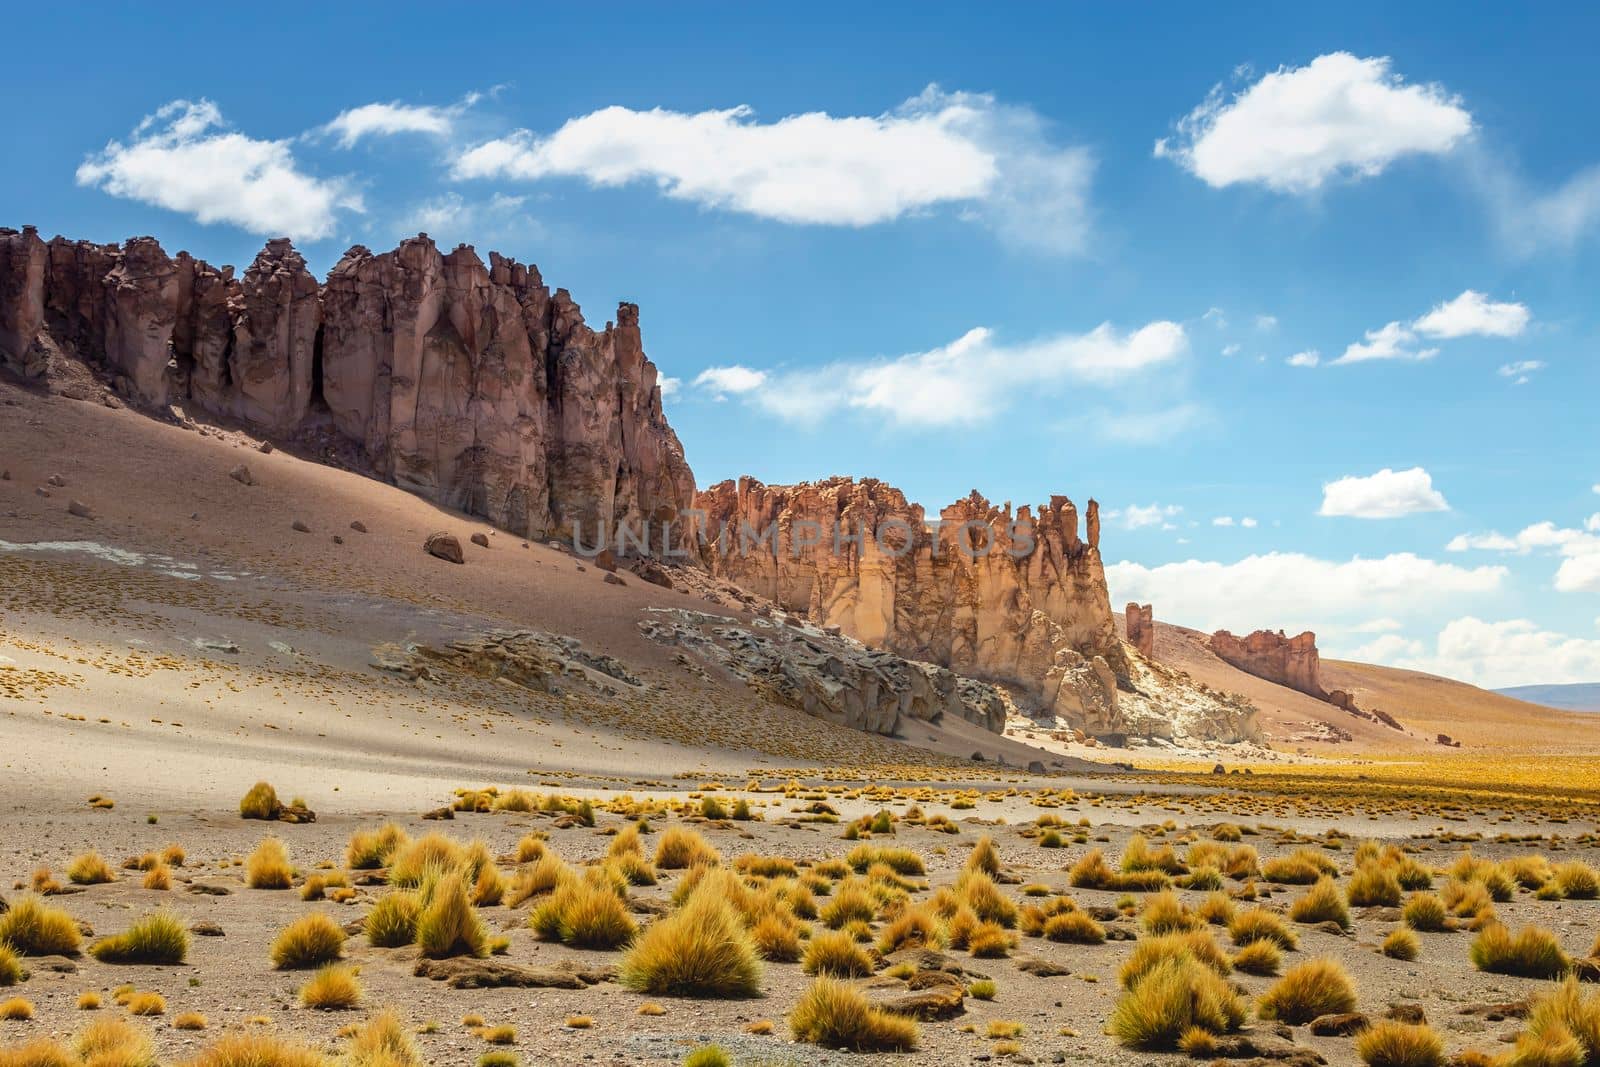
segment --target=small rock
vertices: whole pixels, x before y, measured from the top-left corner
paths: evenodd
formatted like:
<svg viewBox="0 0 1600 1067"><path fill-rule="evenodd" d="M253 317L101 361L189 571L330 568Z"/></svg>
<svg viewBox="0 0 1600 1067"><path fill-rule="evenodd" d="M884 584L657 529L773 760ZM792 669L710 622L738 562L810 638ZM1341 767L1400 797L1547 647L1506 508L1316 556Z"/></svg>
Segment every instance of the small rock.
<svg viewBox="0 0 1600 1067"><path fill-rule="evenodd" d="M214 922L202 920L194 923L189 927L190 932L198 936L209 937L224 937L225 933L222 927Z"/></svg>
<svg viewBox="0 0 1600 1067"><path fill-rule="evenodd" d="M0 481L8 481L12 480L12 476L10 470L0 471Z"/></svg>
<svg viewBox="0 0 1600 1067"><path fill-rule="evenodd" d="M249 486L254 484L252 475L248 467L243 464L239 464L229 471L229 476L234 480L244 485Z"/></svg>
<svg viewBox="0 0 1600 1067"><path fill-rule="evenodd" d="M366 534L368 530L364 523L359 520L351 522L349 528L353 531L359 533Z"/></svg>
<svg viewBox="0 0 1600 1067"><path fill-rule="evenodd" d="M428 536L424 545L425 551L432 556L457 564L464 564L465 560L461 544L454 535L444 532L435 532Z"/></svg>
<svg viewBox="0 0 1600 1067"><path fill-rule="evenodd" d="M489 541L487 536L480 531L471 535L470 539L472 543L480 547L489 548Z"/></svg>
<svg viewBox="0 0 1600 1067"><path fill-rule="evenodd" d="M85 503L76 499L69 500L67 511L72 515L80 518L89 519L93 519L94 515L91 508Z"/></svg>
<svg viewBox="0 0 1600 1067"><path fill-rule="evenodd" d="M1316 1036L1349 1036L1367 1029L1370 1023L1366 1015L1355 1012L1322 1015L1312 1020L1309 1025L1309 1031Z"/></svg>
<svg viewBox="0 0 1600 1067"><path fill-rule="evenodd" d="M1420 1004L1406 1003L1390 1003L1385 1014L1385 1018L1412 1025L1425 1025L1427 1021L1425 1013Z"/></svg>
<svg viewBox="0 0 1600 1067"><path fill-rule="evenodd" d="M257 450L262 454L270 454L274 451L274 447L270 441L263 441L258 445Z"/></svg>
<svg viewBox="0 0 1600 1067"><path fill-rule="evenodd" d="M339 545L344 545L344 540L341 535L333 535L332 540L334 544Z"/></svg>
<svg viewBox="0 0 1600 1067"><path fill-rule="evenodd" d="M603 580L608 584L623 586L627 584L624 580L614 573L606 573Z"/></svg>
<svg viewBox="0 0 1600 1067"><path fill-rule="evenodd" d="M617 566L615 556L611 549L603 549L591 558L592 564L603 571L614 572Z"/></svg>
<svg viewBox="0 0 1600 1067"><path fill-rule="evenodd" d="M310 528L304 521L296 519L292 522L291 527L294 531L302 533L307 533L311 532Z"/></svg>
<svg viewBox="0 0 1600 1067"><path fill-rule="evenodd" d="M1027 766L1028 772L1034 774L1042 774L1046 773L1046 768L1043 762L1036 759L1029 762Z"/></svg>
<svg viewBox="0 0 1600 1067"><path fill-rule="evenodd" d="M37 487L35 490L35 494L40 497L48 498L52 495L48 490L42 487Z"/></svg>
<svg viewBox="0 0 1600 1067"><path fill-rule="evenodd" d="M67 483L59 474L52 474L47 480L47 484L53 487L65 487Z"/></svg>

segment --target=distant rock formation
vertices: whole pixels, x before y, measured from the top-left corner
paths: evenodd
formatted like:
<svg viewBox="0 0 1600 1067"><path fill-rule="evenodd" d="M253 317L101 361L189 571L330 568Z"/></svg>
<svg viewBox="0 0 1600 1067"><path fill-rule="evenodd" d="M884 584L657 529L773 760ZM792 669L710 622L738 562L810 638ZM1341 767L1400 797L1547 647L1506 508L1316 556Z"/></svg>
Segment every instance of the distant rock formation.
<svg viewBox="0 0 1600 1067"><path fill-rule="evenodd" d="M976 493L941 510L935 525L898 490L874 479L835 478L790 486L769 486L748 477L715 485L695 497L706 524L701 556L709 570L820 625L833 626L871 646L951 668L959 673L1018 686L1033 703L1093 735L1124 730L1117 709L1117 676L1129 667L1115 629L1098 548L1098 505L1090 500L1086 518L1087 540L1080 538L1076 506L1060 495L1038 509L996 507Z"/></svg>
<svg viewBox="0 0 1600 1067"><path fill-rule="evenodd" d="M691 536L677 522L668 540L661 532L691 501L695 485L678 440L663 415L656 368L643 354L636 305L620 304L615 324L595 332L564 289L551 294L536 269L491 253L487 266L468 245L443 255L424 234L380 255L358 246L346 253L321 286L288 240L271 240L241 277L183 253L170 258L154 238L136 237L119 246L41 238L32 227L0 230L0 364L69 394L101 380L139 406L159 410L175 405L238 421L265 435L352 446L373 473L444 506L474 514L523 537L571 539L575 523L587 542L650 525L649 551L686 547Z"/></svg>
<svg viewBox="0 0 1600 1067"><path fill-rule="evenodd" d="M1142 606L1134 602L1126 604L1125 613L1126 639L1147 660L1154 659L1154 622L1152 605L1146 604Z"/></svg>
<svg viewBox="0 0 1600 1067"><path fill-rule="evenodd" d="M1257 630L1242 639L1225 630L1218 630L1210 637L1209 647L1217 656L1240 670L1295 690L1363 718L1403 731L1403 726L1391 716L1379 709L1364 710L1359 707L1353 694L1344 690L1327 690L1322 686L1320 676L1320 657L1314 632L1306 631L1290 639L1281 631Z"/></svg>
<svg viewBox="0 0 1600 1067"><path fill-rule="evenodd" d="M1241 639L1226 630L1219 630L1210 637L1209 646L1218 657L1240 670L1331 703L1330 695L1322 686L1320 680L1320 660L1315 633L1308 631L1289 639L1282 631L1258 630Z"/></svg>

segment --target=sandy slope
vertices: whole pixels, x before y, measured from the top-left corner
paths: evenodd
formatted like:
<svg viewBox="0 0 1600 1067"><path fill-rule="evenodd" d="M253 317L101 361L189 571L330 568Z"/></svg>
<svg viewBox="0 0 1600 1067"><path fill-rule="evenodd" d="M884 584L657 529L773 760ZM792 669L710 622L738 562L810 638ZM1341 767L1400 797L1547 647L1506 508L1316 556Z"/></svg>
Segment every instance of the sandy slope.
<svg viewBox="0 0 1600 1067"><path fill-rule="evenodd" d="M1218 689L1245 694L1260 708L1259 723L1273 743L1323 754L1353 751L1388 752L1446 752L1434 739L1443 732L1470 749L1516 749L1524 751L1593 752L1600 747L1600 722L1593 717L1539 706L1456 681L1416 672L1345 661L1323 660L1323 685L1353 692L1360 707L1381 709L1403 723L1405 733L1350 714L1300 693L1245 673L1217 658L1207 647L1208 635L1188 628L1157 622L1155 658L1184 670L1197 680ZM1306 737L1320 723L1330 724L1351 735L1350 742L1317 742Z"/></svg>
<svg viewBox="0 0 1600 1067"><path fill-rule="evenodd" d="M0 516L0 555L0 716L4 716L7 766L28 769L33 787L92 792L102 780L169 798L178 789L194 803L234 804L242 780L276 776L285 782L336 777L348 804L378 809L393 790L438 797L446 787L478 781L524 782L543 772L657 780L677 774L736 776L754 768L962 760L977 750L1022 766L1037 752L961 723L915 727L915 747L837 727L764 702L731 677L699 677L639 633L637 623L649 606L707 606L695 597L626 576L621 588L562 550L523 542L379 482L283 453L262 454L241 434L182 428L127 412L0 386ZM643 692L609 700L580 688L556 697L488 682L413 683L370 667L374 645L444 642L495 627L535 627L579 638L590 651L616 656L646 683ZM466 567L439 561L421 551L425 535L441 528L456 533L469 553ZM227 472L246 463L257 484L244 486ZM92 520L68 515L71 499L90 505ZM491 535L487 550L467 543L478 530Z"/></svg>

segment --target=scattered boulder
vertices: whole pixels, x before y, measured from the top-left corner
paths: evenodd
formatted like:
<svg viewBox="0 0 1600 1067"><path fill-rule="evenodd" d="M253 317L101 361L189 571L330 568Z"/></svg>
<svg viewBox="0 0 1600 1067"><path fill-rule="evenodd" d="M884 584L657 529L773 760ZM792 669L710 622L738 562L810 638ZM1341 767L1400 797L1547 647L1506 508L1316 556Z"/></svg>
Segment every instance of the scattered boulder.
<svg viewBox="0 0 1600 1067"><path fill-rule="evenodd" d="M444 532L435 532L426 539L424 547L428 554L455 564L464 564L465 560L462 547L458 539L454 535Z"/></svg>
<svg viewBox="0 0 1600 1067"><path fill-rule="evenodd" d="M607 548L602 550L591 557L591 561L598 569L609 572L615 571L617 567L615 555L611 549Z"/></svg>
<svg viewBox="0 0 1600 1067"><path fill-rule="evenodd" d="M470 538L471 543L480 547L489 548L489 540L486 534L480 532L472 534Z"/></svg>
<svg viewBox="0 0 1600 1067"><path fill-rule="evenodd" d="M294 531L302 533L310 533L311 529L304 521L296 519L292 522L291 527Z"/></svg>
<svg viewBox="0 0 1600 1067"><path fill-rule="evenodd" d="M337 545L344 545L344 538L340 535L332 535L332 542Z"/></svg>
<svg viewBox="0 0 1600 1067"><path fill-rule="evenodd" d="M189 928L190 932L198 936L209 937L225 937L225 932L221 926L214 922L205 920L201 920L191 924Z"/></svg>
<svg viewBox="0 0 1600 1067"><path fill-rule="evenodd" d="M246 464L240 464L229 470L229 477L243 485L250 486L254 484L252 473Z"/></svg>
<svg viewBox="0 0 1600 1067"><path fill-rule="evenodd" d="M47 480L48 485L58 488L65 487L67 483L59 474L52 474Z"/></svg>
<svg viewBox="0 0 1600 1067"><path fill-rule="evenodd" d="M926 1021L942 1020L963 1014L966 988L961 978L944 971L920 971L908 980L905 992L875 991L869 995L876 1006L893 1013Z"/></svg>
<svg viewBox="0 0 1600 1067"><path fill-rule="evenodd" d="M604 581L608 584L619 586L626 586L626 581L614 573L607 572L604 576Z"/></svg>
<svg viewBox="0 0 1600 1067"><path fill-rule="evenodd" d="M1057 977L1072 974L1071 970L1063 965L1044 959L1036 957L1018 957L1016 961L1016 967L1022 973L1042 978Z"/></svg>
<svg viewBox="0 0 1600 1067"><path fill-rule="evenodd" d="M95 517L91 508L85 503L76 499L69 500L67 511L73 516L85 519L92 519Z"/></svg>
<svg viewBox="0 0 1600 1067"><path fill-rule="evenodd" d="M1368 1016L1357 1012L1320 1015L1309 1023L1309 1032L1316 1036L1350 1036L1365 1030L1370 1026Z"/></svg>
<svg viewBox="0 0 1600 1067"><path fill-rule="evenodd" d="M262 441L257 447L257 451L263 454L271 454L274 450L273 444L269 441Z"/></svg>
<svg viewBox="0 0 1600 1067"><path fill-rule="evenodd" d="M359 520L351 522L349 527L352 531L363 534L368 533L368 529L364 523Z"/></svg>
<svg viewBox="0 0 1600 1067"><path fill-rule="evenodd" d="M1425 1025L1427 1021L1425 1013L1421 1005L1413 1003L1390 1003L1385 1013L1384 1018L1412 1025Z"/></svg>
<svg viewBox="0 0 1600 1067"><path fill-rule="evenodd" d="M581 968L568 961L549 967L527 967L500 960L455 957L443 959L423 959L418 961L413 972L415 976L444 982L449 988L457 989L502 988L550 988L580 990L614 978L614 971L609 968Z"/></svg>

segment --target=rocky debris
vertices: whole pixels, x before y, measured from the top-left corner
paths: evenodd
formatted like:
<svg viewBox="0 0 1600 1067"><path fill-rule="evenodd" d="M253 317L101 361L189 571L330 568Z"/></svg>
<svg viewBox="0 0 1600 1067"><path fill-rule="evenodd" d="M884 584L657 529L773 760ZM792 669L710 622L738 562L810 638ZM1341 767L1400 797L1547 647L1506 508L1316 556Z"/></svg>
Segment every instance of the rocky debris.
<svg viewBox="0 0 1600 1067"><path fill-rule="evenodd" d="M626 586L626 581L614 573L605 573L603 579L606 584L618 586Z"/></svg>
<svg viewBox="0 0 1600 1067"><path fill-rule="evenodd" d="M1508 1020L1525 1018L1531 1009L1531 1004L1528 999L1506 1002L1477 1003L1466 1005L1459 1009L1459 1014L1481 1018L1489 1022L1499 1022Z"/></svg>
<svg viewBox="0 0 1600 1067"><path fill-rule="evenodd" d="M1426 1025L1427 1021L1425 1012L1420 1004L1410 1003L1390 1003L1385 1011L1384 1018L1412 1025Z"/></svg>
<svg viewBox="0 0 1600 1067"><path fill-rule="evenodd" d="M424 545L425 550L428 554L455 564L465 564L465 559L462 547L458 539L454 535L444 532L436 532L429 535L426 539Z"/></svg>
<svg viewBox="0 0 1600 1067"><path fill-rule="evenodd" d="M583 968L567 960L552 966L523 966L500 960L456 957L443 959L420 959L412 970L415 976L444 982L449 988L457 989L502 988L550 988L580 990L614 978L614 970L610 968Z"/></svg>
<svg viewBox="0 0 1600 1067"><path fill-rule="evenodd" d="M1322 1015L1313 1019L1308 1025L1309 1032L1315 1036L1331 1037L1336 1036L1350 1036L1367 1029L1371 1023L1366 1015L1356 1012Z"/></svg>
<svg viewBox="0 0 1600 1067"><path fill-rule="evenodd" d="M1132 645L1147 659L1154 659L1154 623L1152 606L1148 604L1141 605L1130 601L1125 608L1126 640Z"/></svg>
<svg viewBox="0 0 1600 1067"><path fill-rule="evenodd" d="M629 567L630 571L642 580L650 584L667 589L675 588L667 569L650 559L640 559L633 562Z"/></svg>
<svg viewBox="0 0 1600 1067"><path fill-rule="evenodd" d="M254 484L253 476L247 465L240 464L229 470L229 477L243 485L250 486Z"/></svg>
<svg viewBox="0 0 1600 1067"><path fill-rule="evenodd" d="M365 534L369 532L367 526L359 520L350 522L349 529L358 533Z"/></svg>
<svg viewBox="0 0 1600 1067"><path fill-rule="evenodd" d="M650 608L638 626L645 635L662 644L682 647L705 663L723 668L769 699L826 720L885 736L897 736L912 721L938 722L946 715L964 719L995 733L1004 731L1004 707L989 686L968 680L967 685L951 670L868 647L856 639L797 620L788 625L757 617L748 627L735 618L685 609Z"/></svg>
<svg viewBox="0 0 1600 1067"><path fill-rule="evenodd" d="M198 895L213 896L226 896L231 895L232 891L228 886L211 883L192 882L187 887L187 892Z"/></svg>
<svg viewBox="0 0 1600 1067"><path fill-rule="evenodd" d="M262 441L257 447L257 451L262 454L270 454L275 450L275 446L269 441Z"/></svg>
<svg viewBox="0 0 1600 1067"><path fill-rule="evenodd" d="M924 970L914 973L903 985L897 980L891 985L867 990L869 1000L876 1006L893 1013L926 1021L948 1020L965 1012L966 985L960 977L942 970Z"/></svg>
<svg viewBox="0 0 1600 1067"><path fill-rule="evenodd" d="M60 488L66 487L66 481L58 474L52 474L47 480L47 484L53 487Z"/></svg>
<svg viewBox="0 0 1600 1067"><path fill-rule="evenodd" d="M226 936L222 927L214 922L206 920L199 920L189 925L189 931L197 936L210 937L222 937Z"/></svg>
<svg viewBox="0 0 1600 1067"><path fill-rule="evenodd" d="M489 548L489 539L487 535L481 532L477 532L472 534L470 538L471 543L480 547Z"/></svg>
<svg viewBox="0 0 1600 1067"><path fill-rule="evenodd" d="M1449 734L1439 733L1436 736L1435 743L1448 747L1461 747L1461 742L1453 739Z"/></svg>
<svg viewBox="0 0 1600 1067"><path fill-rule="evenodd" d="M1072 973L1070 969L1063 965L1038 957L1016 957L1016 967L1022 973L1042 978L1065 976Z"/></svg>
<svg viewBox="0 0 1600 1067"><path fill-rule="evenodd" d="M989 681L1019 686L1031 702L1094 733L1118 730L1117 679L1129 666L1114 626L1100 554L1098 504L1089 501L1085 538L1080 538L1077 506L1058 495L1037 510L995 506L976 493L943 509L934 524L898 490L874 479L835 478L790 486L769 486L748 477L715 485L695 498L706 519L701 555L709 571L821 626L835 626L863 643Z"/></svg>
<svg viewBox="0 0 1600 1067"><path fill-rule="evenodd" d="M409 680L440 680L452 672L501 681L538 692L561 693L569 682L603 695L614 696L641 690L645 683L614 657L585 650L577 638L532 630L492 630L458 639L442 647L381 645L373 649L371 666L402 675Z"/></svg>
<svg viewBox="0 0 1600 1067"><path fill-rule="evenodd" d="M93 511L89 505L77 499L69 500L67 511L73 516L86 519L92 519L95 517Z"/></svg>
<svg viewBox="0 0 1600 1067"><path fill-rule="evenodd" d="M486 265L469 245L444 254L423 234L381 255L357 245L346 252L321 286L287 239L270 240L241 276L183 253L171 257L149 236L109 245L40 238L35 228L0 228L0 363L66 396L105 397L107 388L158 412L170 404L240 421L259 432L316 443L329 422L340 446L357 452L371 472L443 506L468 512L525 537L612 539L622 527L650 552L690 547L692 535L676 519L692 500L695 483L662 410L657 368L643 354L637 306L621 303L614 323L595 331L566 291L546 288L537 269L491 253Z"/></svg>
<svg viewBox="0 0 1600 1067"><path fill-rule="evenodd" d="M311 528L302 520L296 519L291 523L291 527L295 532L304 533L311 533Z"/></svg>

